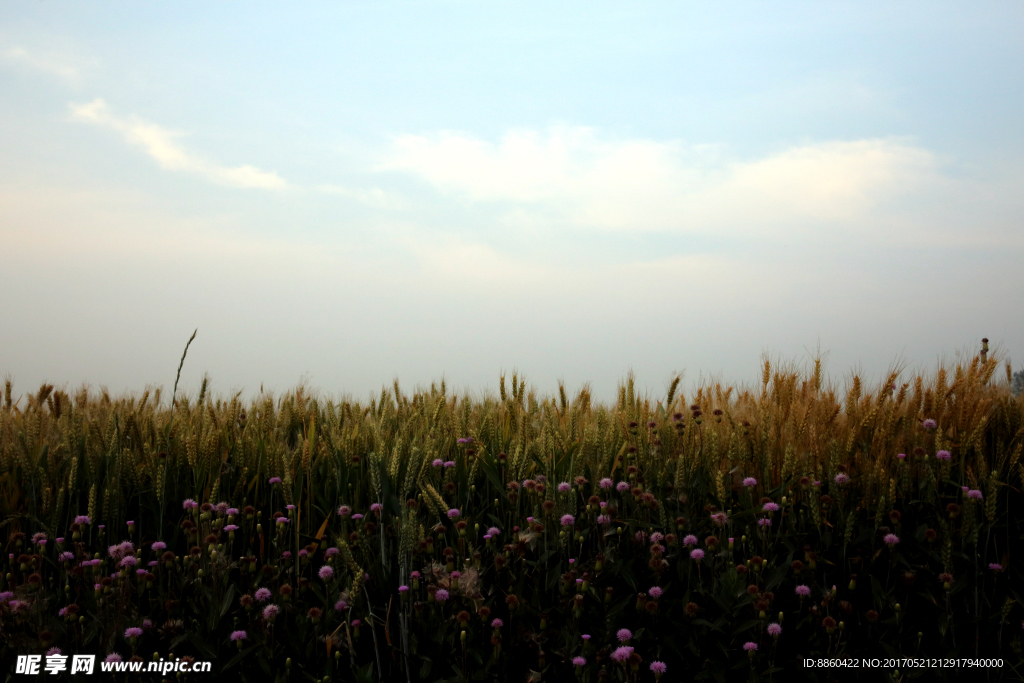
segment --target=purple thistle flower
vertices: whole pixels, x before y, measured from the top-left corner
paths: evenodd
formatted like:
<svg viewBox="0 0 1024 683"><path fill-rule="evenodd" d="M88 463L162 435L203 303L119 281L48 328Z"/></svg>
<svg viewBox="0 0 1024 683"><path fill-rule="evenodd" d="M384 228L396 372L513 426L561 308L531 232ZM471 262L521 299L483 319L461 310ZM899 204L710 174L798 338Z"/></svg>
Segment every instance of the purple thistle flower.
<svg viewBox="0 0 1024 683"><path fill-rule="evenodd" d="M444 465L444 461L440 459L434 459L432 462L432 466L435 467L441 467Z"/></svg>
<svg viewBox="0 0 1024 683"><path fill-rule="evenodd" d="M290 522L289 518L283 516L281 517L276 518L276 522L279 524L286 524Z"/></svg>
<svg viewBox="0 0 1024 683"><path fill-rule="evenodd" d="M121 559L118 566L125 567L129 567L137 565L138 561L135 556L130 555Z"/></svg>
<svg viewBox="0 0 1024 683"><path fill-rule="evenodd" d="M143 576L147 574L148 573L146 569L144 568L140 568L136 570L137 577L138 576Z"/></svg>
<svg viewBox="0 0 1024 683"><path fill-rule="evenodd" d="M691 551L690 554L691 559L698 561L704 558L705 554L703 550L698 548Z"/></svg>
<svg viewBox="0 0 1024 683"><path fill-rule="evenodd" d="M585 642L588 642L591 638L592 637L588 634L582 634L581 637Z"/></svg>
<svg viewBox="0 0 1024 683"><path fill-rule="evenodd" d="M294 511L296 506L293 504L289 504L285 506L288 511Z"/></svg>
<svg viewBox="0 0 1024 683"><path fill-rule="evenodd" d="M325 557L330 558L339 554L340 553L339 549L335 547L330 547L325 552Z"/></svg>
<svg viewBox="0 0 1024 683"><path fill-rule="evenodd" d="M997 572L1001 572L1003 570L1003 566L1001 564L997 563L990 563L989 566L990 569Z"/></svg>
<svg viewBox="0 0 1024 683"><path fill-rule="evenodd" d="M229 524L224 527L224 531L229 532L233 532L238 530L239 528L238 526L233 524Z"/></svg>
<svg viewBox="0 0 1024 683"><path fill-rule="evenodd" d="M182 506L184 510L188 510L195 509L199 507L198 503L193 499L186 499L182 502Z"/></svg>
<svg viewBox="0 0 1024 683"><path fill-rule="evenodd" d="M157 541L151 544L151 549L154 551L162 551L166 549L166 543L161 541Z"/></svg>
<svg viewBox="0 0 1024 683"><path fill-rule="evenodd" d="M265 620L269 621L276 617L279 612L279 608L275 604L270 604L264 608L262 614Z"/></svg>
<svg viewBox="0 0 1024 683"><path fill-rule="evenodd" d="M744 486L748 487L752 487L757 485L757 480L752 477L746 477L742 482Z"/></svg>
<svg viewBox="0 0 1024 683"><path fill-rule="evenodd" d="M834 481L839 485L843 485L849 481L849 476L841 472L834 477Z"/></svg>
<svg viewBox="0 0 1024 683"><path fill-rule="evenodd" d="M58 647L52 647L47 650L46 655L48 657L56 655L62 655L62 650Z"/></svg>
<svg viewBox="0 0 1024 683"><path fill-rule="evenodd" d="M612 654L611 657L614 661L621 663L625 663L633 652L633 647L627 646L618 647Z"/></svg>
<svg viewBox="0 0 1024 683"><path fill-rule="evenodd" d="M328 565L325 565L320 568L318 573L321 579L325 581L329 580L333 576L334 572L333 568Z"/></svg>
<svg viewBox="0 0 1024 683"><path fill-rule="evenodd" d="M720 526L724 525L727 521L727 514L724 512L719 512L711 515L711 519L716 525Z"/></svg>
<svg viewBox="0 0 1024 683"><path fill-rule="evenodd" d="M663 589L657 586L653 586L648 591L648 595L654 599L660 598L663 593Z"/></svg>
<svg viewBox="0 0 1024 683"><path fill-rule="evenodd" d="M616 632L616 638L622 643L626 643L631 639L633 635L629 629L622 628Z"/></svg>
<svg viewBox="0 0 1024 683"><path fill-rule="evenodd" d="M967 497L971 499L981 500L983 499L983 495L981 491L976 489L967 491Z"/></svg>
<svg viewBox="0 0 1024 683"><path fill-rule="evenodd" d="M439 602L443 602L449 599L449 594L447 590L443 589L438 589L435 594L435 599Z"/></svg>
<svg viewBox="0 0 1024 683"><path fill-rule="evenodd" d="M346 611L348 608L348 603L343 599L336 602L334 607L335 611L342 612Z"/></svg>
<svg viewBox="0 0 1024 683"><path fill-rule="evenodd" d="M625 492L630 490L630 487L628 483L624 481L620 481L616 486L616 490L621 493Z"/></svg>
<svg viewBox="0 0 1024 683"><path fill-rule="evenodd" d="M571 526L576 522L573 516L569 514L566 514L561 517L561 526Z"/></svg>
<svg viewBox="0 0 1024 683"><path fill-rule="evenodd" d="M116 662L121 662L122 660L121 656L116 653L111 653L106 657L104 661L109 663Z"/></svg>
<svg viewBox="0 0 1024 683"><path fill-rule="evenodd" d="M660 661L655 661L650 664L649 669L657 676L664 674L667 670L667 665Z"/></svg>
<svg viewBox="0 0 1024 683"><path fill-rule="evenodd" d="M80 515L75 517L74 524L83 524L87 525L91 523L90 517L84 515Z"/></svg>
<svg viewBox="0 0 1024 683"><path fill-rule="evenodd" d="M447 461L443 463L444 468L448 468L455 467L456 463L453 461Z"/></svg>
<svg viewBox="0 0 1024 683"><path fill-rule="evenodd" d="M937 422L933 419L925 419L922 426L928 430L933 430L937 428Z"/></svg>
<svg viewBox="0 0 1024 683"><path fill-rule="evenodd" d="M567 482L563 482L558 484L557 488L558 492L563 493L569 492L571 489L571 485Z"/></svg>
<svg viewBox="0 0 1024 683"><path fill-rule="evenodd" d="M343 518L350 516L352 513L352 508L347 505L341 505L337 511L338 515Z"/></svg>
<svg viewBox="0 0 1024 683"><path fill-rule="evenodd" d="M899 460L905 460L906 456L906 454L905 453L901 453L896 456Z"/></svg>
<svg viewBox="0 0 1024 683"><path fill-rule="evenodd" d="M809 596L811 592L810 588L806 585L798 585L795 589L795 593L801 598Z"/></svg>
<svg viewBox="0 0 1024 683"><path fill-rule="evenodd" d="M232 632L230 636L230 640L234 641L238 641L242 640L247 639L247 635L246 631L242 630L237 630Z"/></svg>
<svg viewBox="0 0 1024 683"><path fill-rule="evenodd" d="M586 659L581 656L575 656L572 661L575 666L581 667L586 665Z"/></svg>
<svg viewBox="0 0 1024 683"><path fill-rule="evenodd" d="M239 514L239 510L235 508L228 508L225 514L230 515L235 515Z"/></svg>
<svg viewBox="0 0 1024 683"><path fill-rule="evenodd" d="M782 632L782 628L780 624L776 623L772 623L768 625L767 630L768 634L774 637L778 637Z"/></svg>
<svg viewBox="0 0 1024 683"><path fill-rule="evenodd" d="M612 479L606 477L599 480L599 484L600 488L604 490L611 489L614 485Z"/></svg>
<svg viewBox="0 0 1024 683"><path fill-rule="evenodd" d="M758 519L758 527L770 527L772 524L772 520L767 518Z"/></svg>
<svg viewBox="0 0 1024 683"><path fill-rule="evenodd" d="M947 461L951 461L951 453L946 450L939 450L935 456L937 460Z"/></svg>
<svg viewBox="0 0 1024 683"><path fill-rule="evenodd" d="M447 515L450 519L454 519L460 516L460 514L461 514L459 510L454 508L448 510Z"/></svg>
<svg viewBox="0 0 1024 683"><path fill-rule="evenodd" d="M59 555L59 561L70 561L74 560L74 553L66 551Z"/></svg>
<svg viewBox="0 0 1024 683"><path fill-rule="evenodd" d="M894 534L887 534L883 540L886 544L892 547L899 543L900 539Z"/></svg>
<svg viewBox="0 0 1024 683"><path fill-rule="evenodd" d="M376 513L382 510L383 506L379 503L373 503L370 507L371 511Z"/></svg>
<svg viewBox="0 0 1024 683"><path fill-rule="evenodd" d="M597 517L597 522L602 525L606 526L611 523L611 519L608 515L602 514Z"/></svg>
<svg viewBox="0 0 1024 683"><path fill-rule="evenodd" d="M410 588L406 585L402 585L398 587L398 591L401 593L406 593L409 589Z"/></svg>
<svg viewBox="0 0 1024 683"><path fill-rule="evenodd" d="M271 592L267 587L262 587L256 591L254 596L256 601L261 602L268 600L271 596Z"/></svg>
<svg viewBox="0 0 1024 683"><path fill-rule="evenodd" d="M749 641L743 645L743 649L749 652L756 651L758 648L758 644Z"/></svg>
<svg viewBox="0 0 1024 683"><path fill-rule="evenodd" d="M496 629L500 629L504 624L502 619L498 618L496 618L492 620L491 624L492 628Z"/></svg>
<svg viewBox="0 0 1024 683"><path fill-rule="evenodd" d="M502 531L496 527L491 527L487 529L487 534L494 538L500 535Z"/></svg>
<svg viewBox="0 0 1024 683"><path fill-rule="evenodd" d="M780 508L778 504L773 502L768 502L764 504L763 509L764 512L777 512Z"/></svg>
<svg viewBox="0 0 1024 683"><path fill-rule="evenodd" d="M142 629L137 627L131 627L126 630L124 635L126 639L127 638L138 637L144 634L143 633Z"/></svg>
<svg viewBox="0 0 1024 683"><path fill-rule="evenodd" d="M694 535L690 534L685 536L683 540L683 546L692 546L697 544L698 540Z"/></svg>
<svg viewBox="0 0 1024 683"><path fill-rule="evenodd" d="M269 480L269 484L273 485L274 484L278 484L282 483L282 479L280 477L274 476L276 477L271 477Z"/></svg>

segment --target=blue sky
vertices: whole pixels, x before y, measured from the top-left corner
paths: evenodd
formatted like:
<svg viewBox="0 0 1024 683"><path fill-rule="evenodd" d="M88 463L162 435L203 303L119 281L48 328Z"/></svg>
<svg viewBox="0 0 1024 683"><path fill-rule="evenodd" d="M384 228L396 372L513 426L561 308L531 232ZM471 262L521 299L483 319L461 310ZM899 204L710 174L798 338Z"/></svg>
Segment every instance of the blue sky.
<svg viewBox="0 0 1024 683"><path fill-rule="evenodd" d="M589 384L606 401L629 370L655 399L677 371L688 387L709 376L730 383L757 381L761 355L801 364L818 348L828 353L827 371L838 384L855 369L876 380L895 362L927 372L976 348L983 335L1008 358L1021 358L1024 341L1024 72L1024 6L1019 3L789 3L781 4L400 2L382 3L59 3L45 0L0 6L0 351L0 369L24 392L48 382L139 392L148 385L171 386L183 343L199 327L182 378L189 392L207 371L217 392L285 390L303 381L327 395L365 398L398 377L407 390L444 378L456 390L494 391L499 373L517 370L542 393Z"/></svg>

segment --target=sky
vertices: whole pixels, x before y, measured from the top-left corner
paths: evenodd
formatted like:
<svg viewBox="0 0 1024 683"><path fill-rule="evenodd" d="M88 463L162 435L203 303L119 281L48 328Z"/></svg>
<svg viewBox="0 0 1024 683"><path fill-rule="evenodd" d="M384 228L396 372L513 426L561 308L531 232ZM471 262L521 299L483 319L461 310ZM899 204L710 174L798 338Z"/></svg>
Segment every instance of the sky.
<svg viewBox="0 0 1024 683"><path fill-rule="evenodd" d="M170 391L185 342L196 329L178 389L194 395L205 373L215 395L282 393L302 384L326 397L370 398L398 379L405 393L445 380L450 391L495 395L500 375L516 372L542 395L589 386L596 401L611 402L627 373L634 372L638 391L658 400L678 372L687 391L703 381L757 385L764 358L802 369L820 352L829 378L839 387L855 372L877 384L894 364L924 374L978 352L982 336L1006 360L1024 360L1024 3L1017 2L540 2L66 2L27 0L0 4L0 371L21 394L47 383L139 394L148 386Z"/></svg>

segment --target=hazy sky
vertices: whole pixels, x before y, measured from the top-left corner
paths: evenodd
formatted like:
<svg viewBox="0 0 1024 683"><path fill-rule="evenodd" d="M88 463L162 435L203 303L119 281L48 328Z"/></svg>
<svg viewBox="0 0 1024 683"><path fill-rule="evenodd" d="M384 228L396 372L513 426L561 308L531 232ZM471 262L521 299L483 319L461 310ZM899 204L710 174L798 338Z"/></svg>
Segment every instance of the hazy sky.
<svg viewBox="0 0 1024 683"><path fill-rule="evenodd" d="M36 390L41 382L139 392L148 385L171 387L185 340L198 327L181 382L192 393L208 371L214 393L284 391L303 381L325 395L366 398L397 377L406 391L445 378L452 389L496 392L498 375L517 370L543 394L563 380L573 395L585 381L606 402L630 368L653 398L661 397L673 372L684 372L684 387L711 376L730 383L759 381L761 354L802 364L818 348L828 353L827 372L840 385L854 368L876 381L896 360L923 372L978 347L982 335L1020 365L1024 350L1024 2L607 3L603 2L39 2L0 4L0 372L13 378L16 393Z"/></svg>

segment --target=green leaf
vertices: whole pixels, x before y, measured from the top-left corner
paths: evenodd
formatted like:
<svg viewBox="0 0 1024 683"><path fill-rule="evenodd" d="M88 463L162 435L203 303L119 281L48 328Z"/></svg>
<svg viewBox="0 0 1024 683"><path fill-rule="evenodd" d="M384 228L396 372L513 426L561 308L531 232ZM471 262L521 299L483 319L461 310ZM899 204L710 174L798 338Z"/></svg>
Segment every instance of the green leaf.
<svg viewBox="0 0 1024 683"><path fill-rule="evenodd" d="M240 651L240 652L225 663L221 670L222 672L226 671L257 649L261 645L256 643Z"/></svg>
<svg viewBox="0 0 1024 683"><path fill-rule="evenodd" d="M205 655L207 659L213 660L217 659L216 654L216 650L196 632L190 630L187 634L187 637L190 643L191 643Z"/></svg>
<svg viewBox="0 0 1024 683"><path fill-rule="evenodd" d="M222 602L219 617L222 620L231 606L236 590L236 586L232 583L229 587Z"/></svg>

